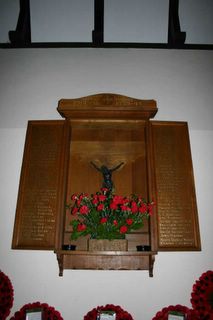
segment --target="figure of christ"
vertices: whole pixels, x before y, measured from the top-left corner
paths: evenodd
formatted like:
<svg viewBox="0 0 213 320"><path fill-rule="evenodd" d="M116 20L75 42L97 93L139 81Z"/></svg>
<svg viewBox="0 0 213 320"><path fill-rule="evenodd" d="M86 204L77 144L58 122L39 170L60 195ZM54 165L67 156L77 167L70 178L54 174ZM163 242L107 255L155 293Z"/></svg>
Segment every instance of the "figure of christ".
<svg viewBox="0 0 213 320"><path fill-rule="evenodd" d="M124 163L122 162L118 165L112 168L108 168L107 166L103 165L100 167L99 167L93 162L91 162L91 163L95 169L96 169L103 174L103 179L102 188L106 188L111 192L113 189L114 185L112 179L112 173L116 170L120 168Z"/></svg>

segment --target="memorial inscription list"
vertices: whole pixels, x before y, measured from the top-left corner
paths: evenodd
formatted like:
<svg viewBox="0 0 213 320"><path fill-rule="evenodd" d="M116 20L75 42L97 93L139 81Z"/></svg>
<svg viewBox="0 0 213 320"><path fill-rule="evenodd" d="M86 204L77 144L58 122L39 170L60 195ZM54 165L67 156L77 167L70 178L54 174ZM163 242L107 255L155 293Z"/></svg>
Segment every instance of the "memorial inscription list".
<svg viewBox="0 0 213 320"><path fill-rule="evenodd" d="M51 126L51 122L41 121L32 123L29 121L27 138L25 148L25 162L22 174L23 179L20 185L19 199L17 209L21 208L21 215L17 214L17 219L19 226L18 231L16 228L14 235L14 241L21 247L26 245L33 248L41 245L46 248L54 247L55 237L56 216L57 216L58 187L59 173L55 170L60 166L61 150L61 141L63 133L63 126L59 125Z"/></svg>
<svg viewBox="0 0 213 320"><path fill-rule="evenodd" d="M156 178L157 190L159 240L159 248L169 249L174 247L178 250L183 250L187 248L197 247L196 230L196 222L194 216L196 206L195 199L195 193L193 187L193 177L189 178L192 171L191 157L188 138L186 140L187 127L186 123L181 122L173 128L174 124L165 122L161 127L156 125L157 130L154 135L155 143Z"/></svg>

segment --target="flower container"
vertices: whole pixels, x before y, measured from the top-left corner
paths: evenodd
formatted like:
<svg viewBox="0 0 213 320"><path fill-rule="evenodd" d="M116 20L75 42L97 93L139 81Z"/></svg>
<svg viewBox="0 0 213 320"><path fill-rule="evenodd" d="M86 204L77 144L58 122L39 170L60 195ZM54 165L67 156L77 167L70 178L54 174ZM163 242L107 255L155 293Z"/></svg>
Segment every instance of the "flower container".
<svg viewBox="0 0 213 320"><path fill-rule="evenodd" d="M127 251L127 240L125 239L114 239L110 240L106 239L88 239L88 250L91 251Z"/></svg>

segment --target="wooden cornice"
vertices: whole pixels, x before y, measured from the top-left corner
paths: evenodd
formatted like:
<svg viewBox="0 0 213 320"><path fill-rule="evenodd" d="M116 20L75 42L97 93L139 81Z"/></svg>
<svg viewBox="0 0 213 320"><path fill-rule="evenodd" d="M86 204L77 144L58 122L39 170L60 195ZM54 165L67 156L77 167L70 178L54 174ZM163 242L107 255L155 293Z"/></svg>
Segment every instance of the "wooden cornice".
<svg viewBox="0 0 213 320"><path fill-rule="evenodd" d="M92 95L75 99L60 99L57 109L61 116L67 119L96 119L105 120L109 119L138 120L144 119L146 120L154 117L158 110L156 104L156 100L142 100L129 97L122 95L110 93L102 93L100 94Z"/></svg>

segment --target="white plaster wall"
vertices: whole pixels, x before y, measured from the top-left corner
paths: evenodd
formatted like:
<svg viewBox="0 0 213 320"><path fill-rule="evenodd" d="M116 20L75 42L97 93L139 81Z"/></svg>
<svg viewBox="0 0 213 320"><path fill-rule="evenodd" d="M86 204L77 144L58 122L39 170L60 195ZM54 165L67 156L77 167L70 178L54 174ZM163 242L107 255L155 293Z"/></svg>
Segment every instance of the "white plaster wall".
<svg viewBox="0 0 213 320"><path fill-rule="evenodd" d="M213 78L213 51L204 51L113 49L18 49L14 50L0 50L0 182L0 269L10 277L14 287L15 299L11 315L26 303L38 301L46 302L60 311L64 319L82 320L84 314L94 307L107 303L118 304L131 313L135 320L149 320L162 308L171 304L182 304L190 307L190 296L193 284L203 272L212 269L213 257L212 247L213 243L212 228L213 223L212 204L213 180L212 168L213 158L213 92L212 88ZM147 271L65 271L63 277L58 277L58 267L54 252L11 250L11 243L18 188L27 121L31 119L61 119L56 110L58 99L79 97L100 92L113 92L144 99L156 99L159 109L156 119L165 120L181 120L188 121L190 132L192 153L196 186L202 245L202 252L162 252L157 255L154 270L154 278L149 278Z"/></svg>

